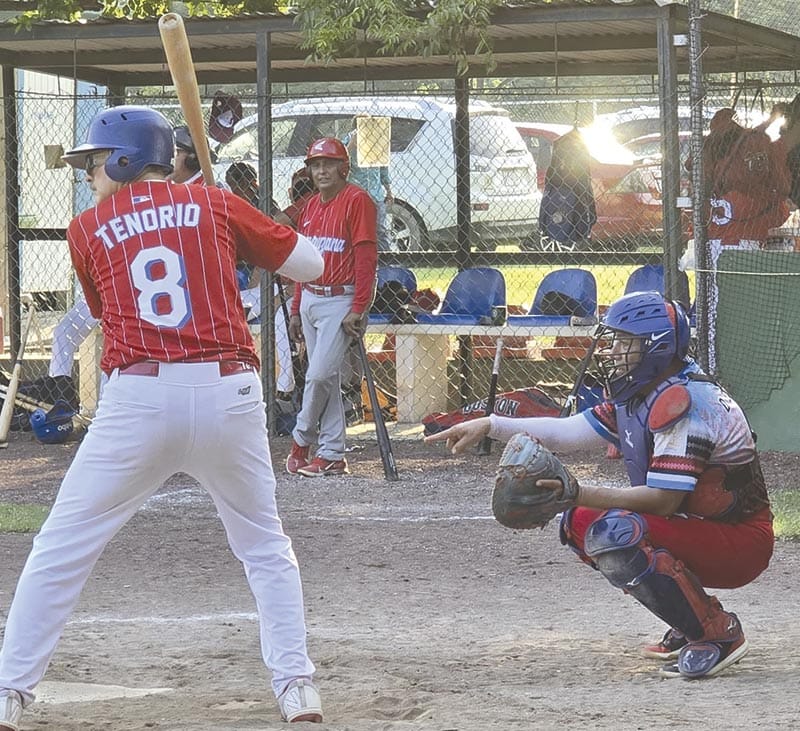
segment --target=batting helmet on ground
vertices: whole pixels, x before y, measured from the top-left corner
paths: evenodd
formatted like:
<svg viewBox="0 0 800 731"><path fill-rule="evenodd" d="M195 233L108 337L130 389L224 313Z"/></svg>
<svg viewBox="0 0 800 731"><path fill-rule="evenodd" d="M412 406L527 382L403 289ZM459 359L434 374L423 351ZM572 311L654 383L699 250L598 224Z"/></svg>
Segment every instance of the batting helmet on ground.
<svg viewBox="0 0 800 731"><path fill-rule="evenodd" d="M66 442L74 428L72 419L76 412L65 400L58 400L47 413L41 408L32 412L29 420L33 432L38 441L45 444L60 444Z"/></svg>
<svg viewBox="0 0 800 731"><path fill-rule="evenodd" d="M168 175L173 169L172 161L174 153L173 130L167 119L158 111L142 106L129 105L109 108L98 113L91 122L85 143L67 152L62 159L75 168L85 168L87 156L94 152L107 150L111 153L105 163L105 171L109 178L118 182L132 182L150 165L163 169Z"/></svg>
<svg viewBox="0 0 800 731"><path fill-rule="evenodd" d="M313 160L324 158L338 160L342 163L339 168L339 172L343 178L347 177L350 168L349 155L345 146L341 141L333 137L323 137L313 142L309 148L304 162L308 166Z"/></svg>

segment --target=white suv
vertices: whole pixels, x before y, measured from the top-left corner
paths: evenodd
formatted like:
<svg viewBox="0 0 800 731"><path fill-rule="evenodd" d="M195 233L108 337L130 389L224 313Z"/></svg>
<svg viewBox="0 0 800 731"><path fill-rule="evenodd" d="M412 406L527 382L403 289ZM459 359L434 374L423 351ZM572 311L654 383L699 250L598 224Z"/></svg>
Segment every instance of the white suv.
<svg viewBox="0 0 800 731"><path fill-rule="evenodd" d="M389 207L390 231L398 250L417 251L453 247L456 226L454 133L455 106L452 102L428 97L349 97L308 99L287 102L273 107L273 195L279 206L287 206L291 175L301 166L310 142L324 136L343 138L350 129L356 113L391 118L391 143L390 172L394 204ZM505 110L477 101L470 104L470 153L471 217L476 247L492 250L499 241L513 241L523 238L537 224L541 195L537 188L535 163ZM233 161L249 161L256 165L258 150L257 114L241 120L234 138L216 149L217 161L215 172L224 179L224 172Z"/></svg>

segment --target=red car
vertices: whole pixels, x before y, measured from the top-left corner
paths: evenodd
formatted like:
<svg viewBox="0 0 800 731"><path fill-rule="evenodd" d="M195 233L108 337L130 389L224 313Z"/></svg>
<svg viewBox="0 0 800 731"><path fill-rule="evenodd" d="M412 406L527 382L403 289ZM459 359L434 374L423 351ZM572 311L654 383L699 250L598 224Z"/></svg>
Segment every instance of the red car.
<svg viewBox="0 0 800 731"><path fill-rule="evenodd" d="M595 138L591 130L582 130L592 159L590 169L597 216L591 235L591 247L606 250L628 250L649 245L660 245L662 226L660 154L657 159L652 153L654 142L649 135L623 147L610 136ZM533 123L514 123L537 164L539 190L544 190L544 177L551 160L553 142L573 127L563 124ZM550 240L535 231L523 244L523 248L537 250L573 250L576 246Z"/></svg>

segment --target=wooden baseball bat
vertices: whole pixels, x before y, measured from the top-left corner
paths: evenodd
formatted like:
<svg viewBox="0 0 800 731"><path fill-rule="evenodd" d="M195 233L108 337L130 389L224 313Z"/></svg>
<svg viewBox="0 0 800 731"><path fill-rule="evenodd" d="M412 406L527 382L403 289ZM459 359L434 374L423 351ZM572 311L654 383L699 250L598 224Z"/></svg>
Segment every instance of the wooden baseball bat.
<svg viewBox="0 0 800 731"><path fill-rule="evenodd" d="M50 411L55 405L31 397L27 395L18 392L15 396L15 402L17 406L31 413L39 409L46 411ZM86 426L91 425L92 418L77 413L72 416L74 423ZM0 385L0 394L4 399L7 392L8 387L4 385Z"/></svg>
<svg viewBox="0 0 800 731"><path fill-rule="evenodd" d="M503 337L497 337L496 349L490 381L486 407L485 412L485 416L491 415L494 411L499 374L500 367L502 359L503 341ZM488 436L483 438L481 442L478 446L477 453L480 456L486 456L491 454L491 445L492 441Z"/></svg>
<svg viewBox="0 0 800 731"><path fill-rule="evenodd" d="M21 369L27 341L35 311L35 305L32 301L28 307L28 313L21 336L20 346L14 363L2 408L0 412L0 449L8 447L8 436L12 419L15 401L19 385Z"/></svg>
<svg viewBox="0 0 800 731"><path fill-rule="evenodd" d="M191 136L206 185L215 185L210 152L202 110L197 80L187 35L182 17L175 13L165 13L158 21L159 30L168 65L185 121Z"/></svg>
<svg viewBox="0 0 800 731"><path fill-rule="evenodd" d="M382 410L378 398L363 338L358 338L359 354L367 384L368 392L374 421L376 429L376 435L381 456L386 481L395 481L399 479L389 436Z"/></svg>

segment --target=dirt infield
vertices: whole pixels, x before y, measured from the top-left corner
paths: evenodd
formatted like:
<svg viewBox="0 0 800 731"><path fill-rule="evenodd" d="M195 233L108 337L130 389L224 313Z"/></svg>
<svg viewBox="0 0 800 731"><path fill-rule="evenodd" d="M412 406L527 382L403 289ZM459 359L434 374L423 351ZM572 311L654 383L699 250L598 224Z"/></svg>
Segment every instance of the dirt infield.
<svg viewBox="0 0 800 731"><path fill-rule="evenodd" d="M658 663L639 657L638 646L661 635L663 628L646 610L610 586L559 544L555 525L530 533L505 530L489 517L489 489L499 450L490 458L455 458L416 439L394 444L401 481L385 483L377 450L369 441L356 441L351 477L312 480L279 475L278 503L303 571L310 645L328 721L321 727L338 731L481 731L519 729L749 729L794 729L800 727L797 681L800 626L796 618L800 544L780 542L769 570L748 588L718 593L725 606L740 615L752 649L740 664L715 679L692 682L657 678ZM211 731L283 728L260 659L253 600L240 567L229 551L212 503L193 480L179 474L151 499L109 546L92 575L50 667L38 702L25 713L24 730L144 729ZM0 453L0 502L51 502L75 446L41 446L25 434L13 434L10 448ZM33 536L1 534L0 543L0 623ZM624 484L620 462L584 455L570 462L582 480ZM798 457L767 453L764 472L773 488L797 485ZM287 438L272 442L277 466L289 448ZM160 691L137 697L135 691Z"/></svg>

